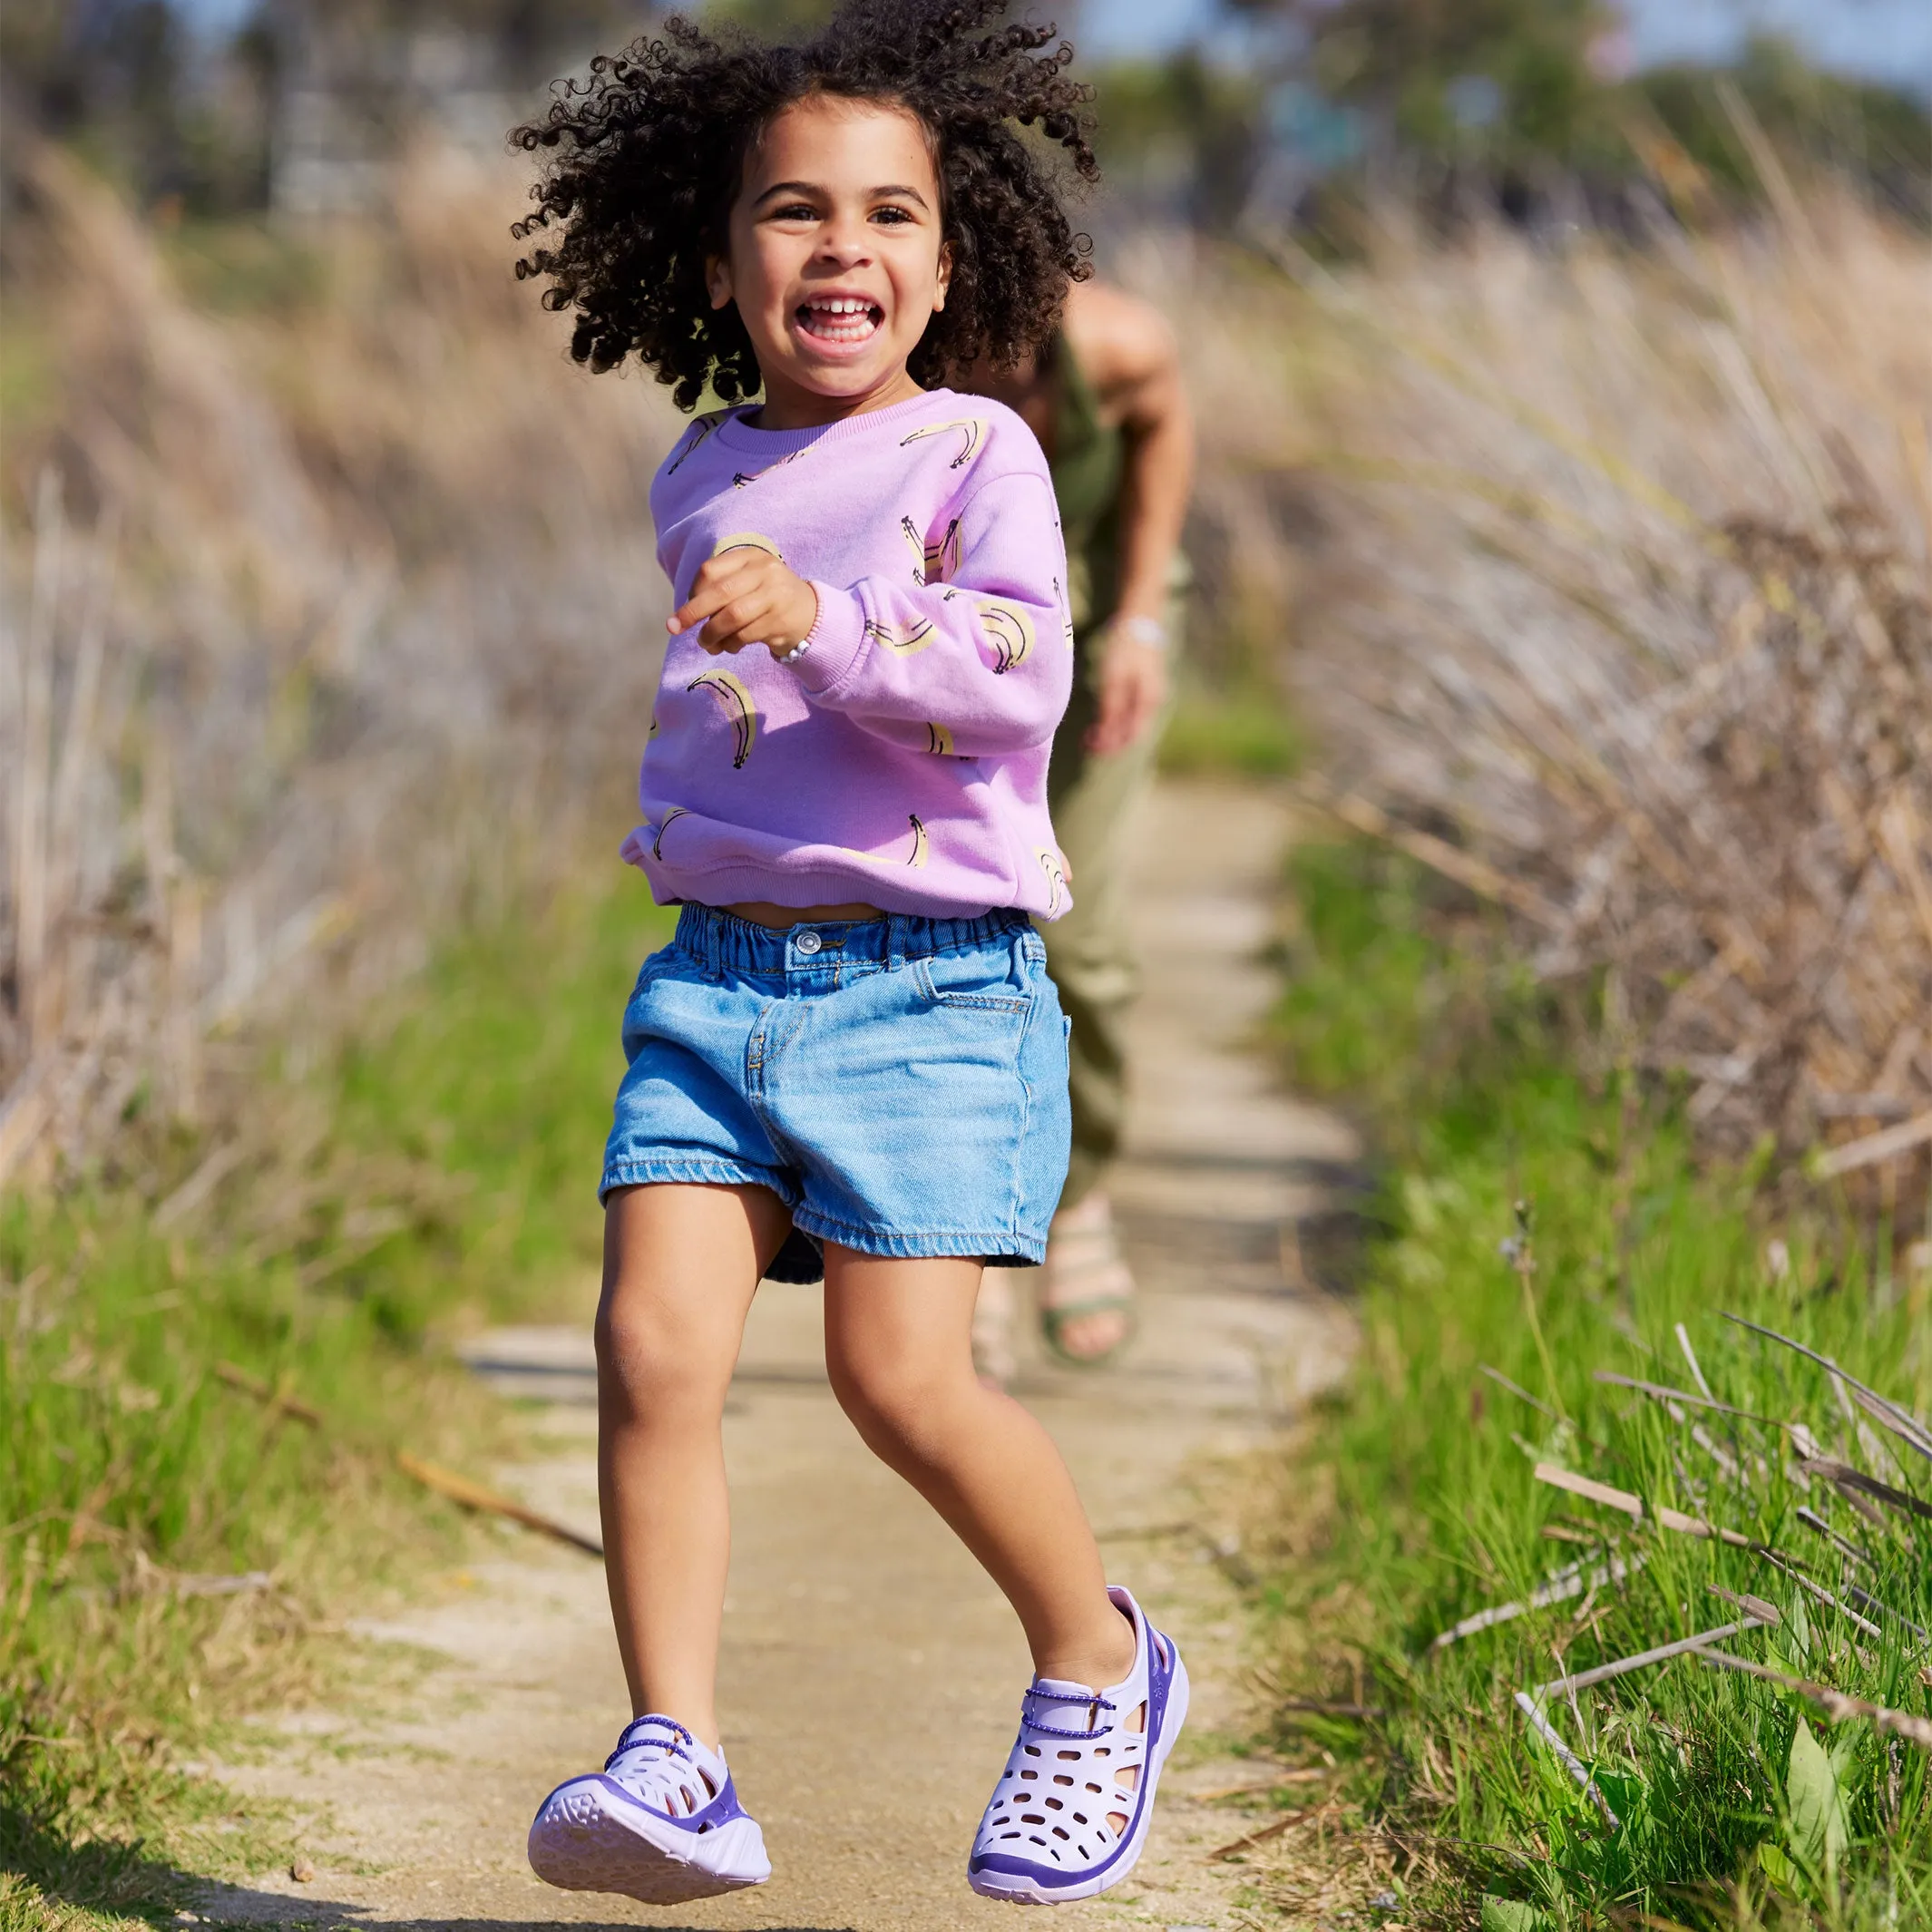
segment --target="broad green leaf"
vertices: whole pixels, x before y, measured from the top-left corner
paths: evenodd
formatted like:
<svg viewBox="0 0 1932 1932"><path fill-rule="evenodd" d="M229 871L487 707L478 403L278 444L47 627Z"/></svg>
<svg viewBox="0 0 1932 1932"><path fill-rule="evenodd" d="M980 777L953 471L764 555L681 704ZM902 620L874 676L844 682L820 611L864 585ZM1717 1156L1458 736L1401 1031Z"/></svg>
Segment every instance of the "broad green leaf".
<svg viewBox="0 0 1932 1932"><path fill-rule="evenodd" d="M1620 1822L1620 1831L1630 1832L1646 1823L1647 1789L1639 1778L1624 1773L1593 1771L1593 1780Z"/></svg>
<svg viewBox="0 0 1932 1932"><path fill-rule="evenodd" d="M1485 1895L1481 1902L1481 1932L1542 1932L1547 1923L1542 1914L1529 1903Z"/></svg>
<svg viewBox="0 0 1932 1932"><path fill-rule="evenodd" d="M1844 1796L1831 1761L1805 1720L1800 1717L1794 1733L1786 1781L1791 1854L1813 1875L1834 1873L1849 1837Z"/></svg>
<svg viewBox="0 0 1932 1932"><path fill-rule="evenodd" d="M1781 1891L1794 1898L1799 1895L1801 1882L1795 1868L1783 1851L1767 1839L1757 1847L1758 1862L1771 1884Z"/></svg>

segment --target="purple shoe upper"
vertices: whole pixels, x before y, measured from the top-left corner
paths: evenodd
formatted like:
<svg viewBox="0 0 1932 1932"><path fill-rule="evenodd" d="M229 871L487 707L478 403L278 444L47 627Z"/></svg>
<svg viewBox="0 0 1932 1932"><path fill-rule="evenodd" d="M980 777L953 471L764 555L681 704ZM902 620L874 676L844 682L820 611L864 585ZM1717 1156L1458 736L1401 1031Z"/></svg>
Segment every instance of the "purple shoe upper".
<svg viewBox="0 0 1932 1932"><path fill-rule="evenodd" d="M1153 1799L1159 1753L1165 1753L1176 1656L1172 1642L1153 1628L1135 1605L1141 1646L1134 1674L1108 1698L1079 1686L1035 1682L1024 1696L1020 1735L985 1817L969 1867L969 1877L995 1873L1029 1881L1045 1890L1079 1887L1084 1892L1137 1853L1144 1814ZM1147 1720L1142 1732L1126 1731L1120 1714L1142 1702L1137 1682L1145 1667ZM1077 1711L1088 1712L1089 1728L1075 1728L1064 1721ZM1119 1771L1132 1767L1139 1772L1131 1790L1117 1781ZM1109 1820L1114 1815L1127 1818L1117 1834Z"/></svg>

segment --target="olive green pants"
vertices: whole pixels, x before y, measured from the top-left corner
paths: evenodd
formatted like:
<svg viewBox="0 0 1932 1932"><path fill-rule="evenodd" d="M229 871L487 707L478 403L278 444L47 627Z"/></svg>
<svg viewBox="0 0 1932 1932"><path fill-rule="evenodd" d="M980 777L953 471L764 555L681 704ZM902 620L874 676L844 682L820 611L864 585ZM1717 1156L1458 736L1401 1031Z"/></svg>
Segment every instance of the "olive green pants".
<svg viewBox="0 0 1932 1932"><path fill-rule="evenodd" d="M1104 757L1087 751L1083 741L1098 713L1097 695L1079 678L1054 741L1049 769L1049 805L1056 837L1068 865L1074 904L1064 917L1043 927L1050 971L1069 1020L1072 1151L1060 1209L1074 1207L1094 1188L1117 1156L1125 1125L1127 1074L1124 1026L1127 1013L1138 991L1140 973L1128 923L1125 872L1139 808L1151 790L1165 713L1133 746Z"/></svg>

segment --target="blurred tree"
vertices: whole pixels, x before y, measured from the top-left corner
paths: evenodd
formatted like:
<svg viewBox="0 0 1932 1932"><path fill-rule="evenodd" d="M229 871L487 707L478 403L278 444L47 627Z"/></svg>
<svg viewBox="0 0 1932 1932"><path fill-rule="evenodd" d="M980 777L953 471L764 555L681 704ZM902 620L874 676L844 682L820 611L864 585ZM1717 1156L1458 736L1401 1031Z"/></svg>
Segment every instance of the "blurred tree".
<svg viewBox="0 0 1932 1932"><path fill-rule="evenodd" d="M169 199L219 210L247 205L260 197L262 142L260 75L244 43L237 62L210 64L200 57L196 37L169 0L10 0L0 15L0 88L7 132L65 140L142 200Z"/></svg>
<svg viewBox="0 0 1932 1932"><path fill-rule="evenodd" d="M731 21L765 38L778 39L818 27L831 16L836 0L714 0L714 5L701 9L695 6L688 10Z"/></svg>
<svg viewBox="0 0 1932 1932"><path fill-rule="evenodd" d="M1582 160L1605 141L1598 56L1618 22L1606 0L1230 0L1237 10L1285 23L1302 49L1304 71L1328 99L1365 111L1382 141L1402 149L1450 158L1475 153L1500 167Z"/></svg>
<svg viewBox="0 0 1932 1932"><path fill-rule="evenodd" d="M1092 73L1097 89L1096 146L1109 190L1142 208L1215 230L1230 226L1246 201L1264 147L1267 88L1259 74L1215 63L1190 47L1162 62L1119 62Z"/></svg>
<svg viewBox="0 0 1932 1932"><path fill-rule="evenodd" d="M1776 147L1870 184L1896 210L1921 220L1932 219L1932 121L1922 100L1902 90L1824 73L1788 41L1762 34L1751 38L1728 77ZM1755 196L1761 188L1709 69L1672 64L1640 73L1628 83L1631 101L1649 112L1712 183L1733 193Z"/></svg>

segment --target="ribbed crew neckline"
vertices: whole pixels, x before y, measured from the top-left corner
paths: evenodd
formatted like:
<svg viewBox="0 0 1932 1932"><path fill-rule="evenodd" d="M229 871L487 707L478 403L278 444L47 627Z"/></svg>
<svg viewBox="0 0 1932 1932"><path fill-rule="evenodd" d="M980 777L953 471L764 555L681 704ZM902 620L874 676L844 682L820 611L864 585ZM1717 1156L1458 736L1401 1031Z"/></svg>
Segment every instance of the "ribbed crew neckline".
<svg viewBox="0 0 1932 1932"><path fill-rule="evenodd" d="M782 457L824 443L850 441L912 420L934 402L953 397L953 392L943 388L924 392L900 404L882 409L860 413L832 424L792 431L768 431L746 423L743 415L763 404L746 405L732 411L719 426L716 437L723 446Z"/></svg>

